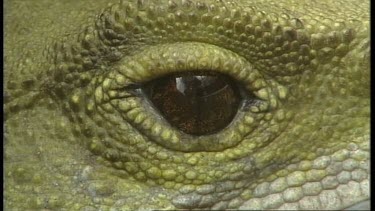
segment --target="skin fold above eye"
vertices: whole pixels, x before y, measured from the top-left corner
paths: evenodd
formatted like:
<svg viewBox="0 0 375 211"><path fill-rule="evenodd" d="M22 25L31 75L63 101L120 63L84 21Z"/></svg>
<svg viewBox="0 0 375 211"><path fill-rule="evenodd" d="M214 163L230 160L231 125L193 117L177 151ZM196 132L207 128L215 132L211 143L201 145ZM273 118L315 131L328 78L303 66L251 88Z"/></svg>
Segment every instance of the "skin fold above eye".
<svg viewBox="0 0 375 211"><path fill-rule="evenodd" d="M5 209L10 210L142 210L165 209L272 209L325 210L356 209L369 206L369 122L370 118L369 67L369 2L349 0L330 1L256 0L223 1L207 0L135 0L59 1L5 1L5 54L4 79L5 113L4 164ZM250 98L243 99L230 123L212 133L196 136L183 132L160 114L150 100L135 88L170 75L182 75L195 70L206 75L221 74L241 85L240 95Z"/></svg>

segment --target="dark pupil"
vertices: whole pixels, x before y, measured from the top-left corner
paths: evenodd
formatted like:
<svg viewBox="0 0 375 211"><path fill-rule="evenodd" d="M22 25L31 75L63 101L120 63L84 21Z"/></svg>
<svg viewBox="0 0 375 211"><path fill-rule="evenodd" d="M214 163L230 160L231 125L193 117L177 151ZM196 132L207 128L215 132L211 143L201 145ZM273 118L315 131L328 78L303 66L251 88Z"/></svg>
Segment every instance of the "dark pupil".
<svg viewBox="0 0 375 211"><path fill-rule="evenodd" d="M222 75L194 74L193 73L182 75L172 75L157 79L147 84L145 89L146 93L154 105L169 122L171 124L187 134L198 135L210 134L218 131L224 128L230 123L237 111L241 99L237 87L229 77Z"/></svg>

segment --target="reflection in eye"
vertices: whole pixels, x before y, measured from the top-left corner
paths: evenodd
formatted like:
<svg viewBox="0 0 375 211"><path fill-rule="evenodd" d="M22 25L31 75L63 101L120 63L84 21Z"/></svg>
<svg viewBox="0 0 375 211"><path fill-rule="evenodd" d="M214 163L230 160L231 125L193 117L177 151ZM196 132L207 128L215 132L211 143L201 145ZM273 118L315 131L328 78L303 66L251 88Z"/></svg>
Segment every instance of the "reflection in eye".
<svg viewBox="0 0 375 211"><path fill-rule="evenodd" d="M192 72L178 75L171 75L156 79L146 84L143 90L154 105L159 111L171 124L187 134L196 135L204 135L216 132L224 128L230 123L237 112L241 100L240 92L232 79L222 74L212 74Z"/></svg>

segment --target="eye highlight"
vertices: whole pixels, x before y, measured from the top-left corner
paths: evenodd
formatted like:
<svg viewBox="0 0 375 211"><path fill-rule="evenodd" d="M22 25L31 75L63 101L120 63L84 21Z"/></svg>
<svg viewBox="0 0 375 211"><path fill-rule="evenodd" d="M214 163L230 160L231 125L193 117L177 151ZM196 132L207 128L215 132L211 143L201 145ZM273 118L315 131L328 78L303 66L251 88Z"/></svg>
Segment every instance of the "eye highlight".
<svg viewBox="0 0 375 211"><path fill-rule="evenodd" d="M222 74L209 74L202 72L195 73L190 72L183 74L176 74L170 75L148 82L142 89L147 96L159 112L166 118L169 123L185 133L193 135L205 135L217 132L224 128L231 122L237 111L242 100L238 87L231 78Z"/></svg>

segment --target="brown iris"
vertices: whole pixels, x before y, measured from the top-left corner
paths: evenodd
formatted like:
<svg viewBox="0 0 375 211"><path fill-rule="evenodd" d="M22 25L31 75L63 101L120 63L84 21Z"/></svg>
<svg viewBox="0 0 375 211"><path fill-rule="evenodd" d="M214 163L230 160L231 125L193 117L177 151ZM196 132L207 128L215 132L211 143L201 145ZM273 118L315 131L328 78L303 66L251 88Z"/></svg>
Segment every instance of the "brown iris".
<svg viewBox="0 0 375 211"><path fill-rule="evenodd" d="M241 99L238 88L234 83L232 79L224 75L218 74L196 73L186 73L178 75L169 75L149 82L144 88L146 94L154 105L169 123L185 133L193 135L203 135L216 132L224 128L230 123L237 112Z"/></svg>

